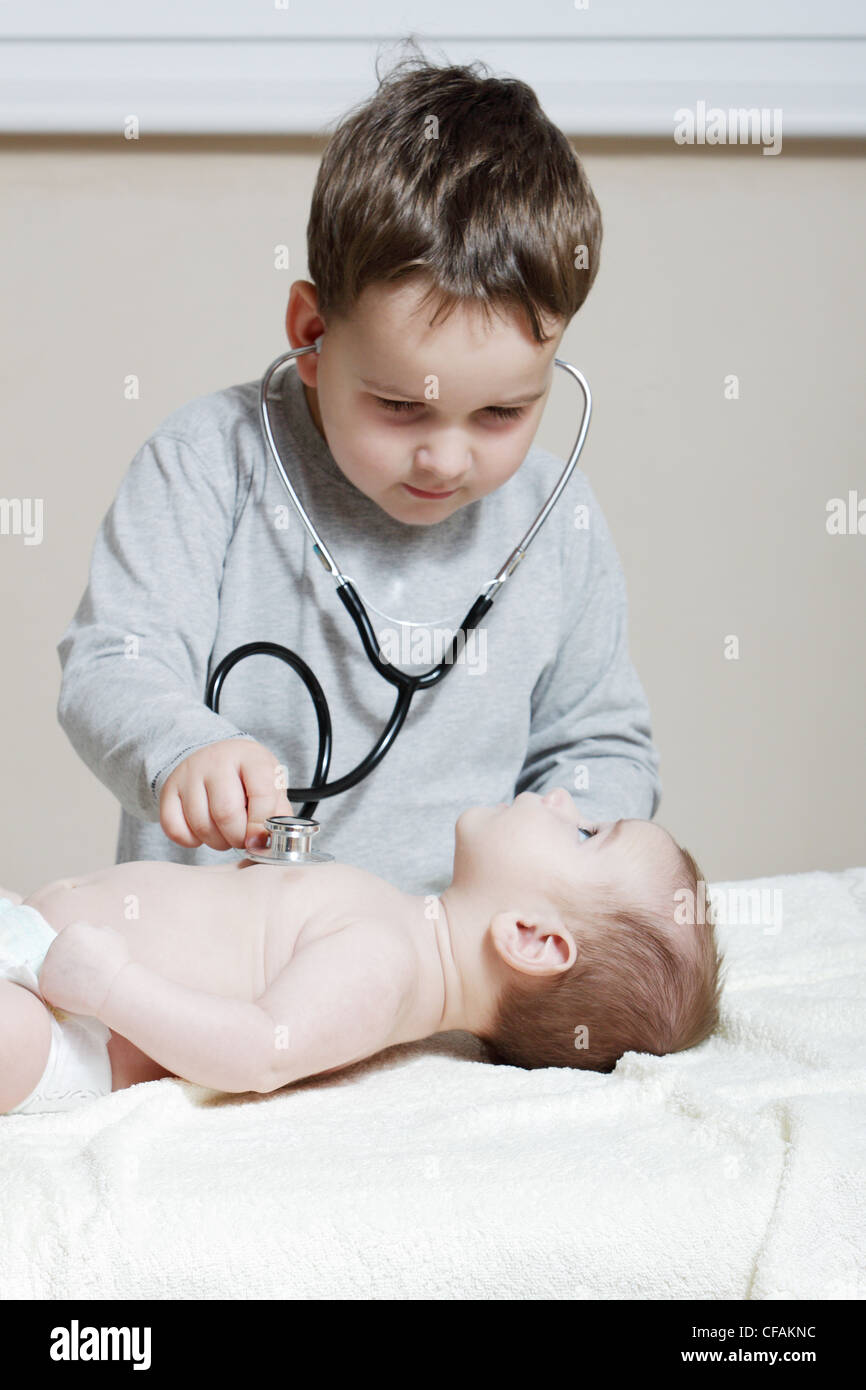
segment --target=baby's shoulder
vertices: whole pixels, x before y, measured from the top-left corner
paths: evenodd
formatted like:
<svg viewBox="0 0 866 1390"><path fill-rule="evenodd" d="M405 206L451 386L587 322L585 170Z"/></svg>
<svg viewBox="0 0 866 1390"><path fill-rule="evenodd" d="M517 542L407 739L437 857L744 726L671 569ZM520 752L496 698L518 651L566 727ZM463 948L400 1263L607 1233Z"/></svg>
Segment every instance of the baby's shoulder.
<svg viewBox="0 0 866 1390"><path fill-rule="evenodd" d="M305 923L299 947L339 933L347 950L358 950L362 941L367 949L376 946L395 955L407 950L406 934L401 928L397 906L400 895L390 884L368 871L343 863L334 863L300 870L285 870L289 883L285 887L300 885L301 873L304 877Z"/></svg>
<svg viewBox="0 0 866 1390"><path fill-rule="evenodd" d="M379 1027L386 1019L389 1030L387 1044L380 1037L377 1048L402 1039L406 1023L413 1015L422 970L416 940L388 894L389 885L371 875L338 874L339 886L332 880L326 888L324 867L314 870L321 899L317 902L317 892L307 898L304 924L290 958L289 972L299 986L303 980L307 1000L324 991L328 999L340 1000L353 1011L370 1012ZM326 866L335 871L347 866ZM384 894L376 890L378 884L386 890Z"/></svg>

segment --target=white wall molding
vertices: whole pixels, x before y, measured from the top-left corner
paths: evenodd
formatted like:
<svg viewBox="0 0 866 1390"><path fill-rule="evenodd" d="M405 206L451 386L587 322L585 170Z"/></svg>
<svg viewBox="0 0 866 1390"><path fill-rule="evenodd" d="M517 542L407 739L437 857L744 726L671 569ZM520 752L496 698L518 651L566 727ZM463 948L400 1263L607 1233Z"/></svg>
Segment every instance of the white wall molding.
<svg viewBox="0 0 866 1390"><path fill-rule="evenodd" d="M797 0L731 0L723 6L660 0L655 5L595 0L583 11L567 0L476 0L470 5L441 0L435 5L377 0L363 7L341 0L317 6L273 0L256 9L246 0L113 0L79 0L74 9L67 3L0 0L0 132L122 135L128 117L137 117L142 140L149 134L326 134L342 112L374 91L376 54L386 69L398 38L413 31L434 61L470 62L479 57L497 73L518 75L534 87L548 115L569 134L672 137L675 111L704 102L708 107L782 109L785 137L866 137L866 7L855 0L827 0L819 6ZM372 36L358 32L361 21L378 31Z"/></svg>

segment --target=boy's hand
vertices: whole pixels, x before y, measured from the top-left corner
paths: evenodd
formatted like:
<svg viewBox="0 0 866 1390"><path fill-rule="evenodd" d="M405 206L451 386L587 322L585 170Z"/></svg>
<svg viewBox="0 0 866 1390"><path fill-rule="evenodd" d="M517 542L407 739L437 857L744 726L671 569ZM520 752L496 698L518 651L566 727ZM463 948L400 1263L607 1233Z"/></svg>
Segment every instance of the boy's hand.
<svg viewBox="0 0 866 1390"><path fill-rule="evenodd" d="M182 846L192 848L205 844L214 850L239 849L264 849L267 837L263 823L268 816L295 814L285 792L276 786L280 762L264 745L246 739L229 739L214 743L191 754L178 765L166 780L160 796L160 824L167 837Z"/></svg>
<svg viewBox="0 0 866 1390"><path fill-rule="evenodd" d="M63 929L49 948L37 976L40 990L50 1005L84 1016L98 1017L118 973L132 958L124 937L110 928L99 928L85 922L76 922Z"/></svg>

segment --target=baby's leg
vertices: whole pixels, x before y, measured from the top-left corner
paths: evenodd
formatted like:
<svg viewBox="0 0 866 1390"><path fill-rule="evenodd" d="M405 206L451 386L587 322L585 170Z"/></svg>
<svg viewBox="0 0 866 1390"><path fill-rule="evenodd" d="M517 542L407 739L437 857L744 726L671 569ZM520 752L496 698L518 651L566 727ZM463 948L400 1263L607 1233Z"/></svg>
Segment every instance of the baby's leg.
<svg viewBox="0 0 866 1390"><path fill-rule="evenodd" d="M0 979L0 1114L5 1114L23 1101L35 1088L47 1066L51 1043L51 1021L49 1010L35 994L17 983Z"/></svg>

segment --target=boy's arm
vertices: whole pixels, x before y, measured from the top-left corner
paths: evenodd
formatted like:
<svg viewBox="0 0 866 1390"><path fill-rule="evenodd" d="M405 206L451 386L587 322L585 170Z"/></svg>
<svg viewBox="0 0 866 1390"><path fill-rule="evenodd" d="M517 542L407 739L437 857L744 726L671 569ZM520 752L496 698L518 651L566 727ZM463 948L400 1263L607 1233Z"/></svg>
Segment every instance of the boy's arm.
<svg viewBox="0 0 866 1390"><path fill-rule="evenodd" d="M560 784L570 791L587 817L605 820L623 817L651 819L660 803L659 756L652 742L647 698L630 657L628 642L628 608L625 580L617 551L602 512L585 478L582 482L589 509L589 532L577 530L565 537L563 631L555 662L544 671L533 692L530 735L516 791L544 792Z"/></svg>
<svg viewBox="0 0 866 1390"><path fill-rule="evenodd" d="M81 758L128 812L144 820L159 820L159 778L164 781L181 757L209 743L247 733L204 705L208 663L219 618L219 594L226 552L233 531L237 489L237 467L214 433L213 458L203 460L189 442L160 431L139 449L98 532L93 548L88 587L57 647L63 671L57 710L58 720Z"/></svg>

